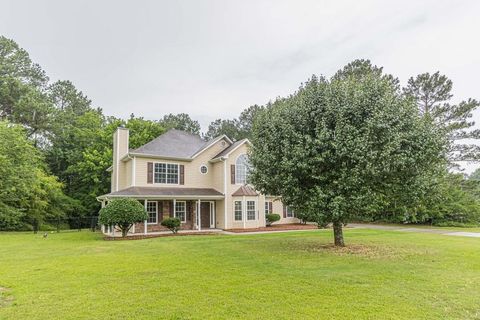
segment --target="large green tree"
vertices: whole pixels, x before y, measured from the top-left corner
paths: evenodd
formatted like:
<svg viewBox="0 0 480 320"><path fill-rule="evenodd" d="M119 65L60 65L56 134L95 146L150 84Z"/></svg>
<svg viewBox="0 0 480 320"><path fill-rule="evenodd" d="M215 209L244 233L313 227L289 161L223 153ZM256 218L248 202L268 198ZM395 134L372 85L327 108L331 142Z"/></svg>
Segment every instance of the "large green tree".
<svg viewBox="0 0 480 320"><path fill-rule="evenodd" d="M31 141L27 139L25 131L21 126L0 120L0 228L9 230L23 228L28 225L38 226L43 221L50 218L63 217L75 208L76 202L64 195L62 189L62 184L53 176L48 174L40 152L33 145Z"/></svg>
<svg viewBox="0 0 480 320"><path fill-rule="evenodd" d="M80 143L88 141L88 145L84 146L80 156L77 161L73 162L67 167L66 172L70 179L68 193L80 200L88 213L93 215L98 212L99 204L96 200L97 196L110 192L110 172L106 171L108 167L112 165L112 144L113 134L120 125L130 129L130 138L129 140L130 148L134 149L152 140L165 132L165 128L158 122L132 116L126 121L112 117L104 118L99 118L97 113L89 112L79 118L80 123L78 128L84 128L74 131L74 139ZM92 128L86 129L89 124Z"/></svg>
<svg viewBox="0 0 480 320"><path fill-rule="evenodd" d="M185 113L175 114L169 114L165 115L160 121L160 124L167 129L176 129L192 133L192 134L200 135L200 125L198 121L192 119L189 115Z"/></svg>
<svg viewBox="0 0 480 320"><path fill-rule="evenodd" d="M431 122L419 116L412 101L403 97L391 79L371 74L360 77L349 76L328 80L314 77L301 87L294 95L276 102L258 117L253 128L251 156L251 181L260 192L282 196L283 202L320 224L333 223L335 245L344 246L342 225L358 217L376 212L389 205L393 194L402 193L396 200L410 206L420 201L427 190L429 177L436 174L436 169L442 165L442 153L444 149L444 137Z"/></svg>
<svg viewBox="0 0 480 320"><path fill-rule="evenodd" d="M451 103L453 82L445 76L436 71L434 74L426 73L421 74L408 80L408 84L404 89L404 93L408 96L414 98L417 104L419 112L425 117L432 119L435 123L445 129L448 135L450 141L449 150L449 158L451 162L458 161L473 161L480 160L480 146L475 143L468 143L469 139L480 139L480 130L475 129L475 123L472 119L472 113L478 108L480 104L477 100L469 98L457 104Z"/></svg>

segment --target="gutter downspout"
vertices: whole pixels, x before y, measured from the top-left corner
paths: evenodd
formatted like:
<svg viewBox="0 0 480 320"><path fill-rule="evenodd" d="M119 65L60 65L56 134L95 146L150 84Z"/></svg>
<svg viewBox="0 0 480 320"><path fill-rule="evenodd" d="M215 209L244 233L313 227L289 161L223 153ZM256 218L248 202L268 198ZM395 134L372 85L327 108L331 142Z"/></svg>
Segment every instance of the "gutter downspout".
<svg viewBox="0 0 480 320"><path fill-rule="evenodd" d="M222 157L221 159L224 163L224 229L227 229L227 160L226 162L227 158L226 157Z"/></svg>

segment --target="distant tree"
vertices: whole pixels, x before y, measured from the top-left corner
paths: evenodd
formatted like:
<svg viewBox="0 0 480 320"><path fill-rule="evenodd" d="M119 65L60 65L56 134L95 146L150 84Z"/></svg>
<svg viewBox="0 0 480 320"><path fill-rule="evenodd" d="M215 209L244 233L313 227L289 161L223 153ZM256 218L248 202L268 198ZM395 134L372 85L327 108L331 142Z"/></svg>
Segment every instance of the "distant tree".
<svg viewBox="0 0 480 320"><path fill-rule="evenodd" d="M472 116L472 112L476 110L480 104L477 100L470 98L457 104L451 104L450 100L453 96L451 92L453 85L452 81L438 72L432 74L424 73L408 80L408 84L403 90L406 95L413 98L417 103L419 112L425 117L432 119L435 123L445 129L450 140L449 153L449 158L451 162L456 161L471 161L480 160L480 147L474 143L465 143L466 139L480 139L480 130L474 128L475 122L471 120Z"/></svg>
<svg viewBox="0 0 480 320"><path fill-rule="evenodd" d="M255 104L242 111L242 112L239 117L237 122L240 133L244 136L241 138L249 138L253 127L253 124L255 120L259 113L265 110L265 107L261 106Z"/></svg>
<svg viewBox="0 0 480 320"><path fill-rule="evenodd" d="M222 135L225 134L231 139L235 141L242 139L243 135L239 129L238 120L226 120L218 119L212 122L211 122L206 133L202 136L205 140L209 140Z"/></svg>
<svg viewBox="0 0 480 320"><path fill-rule="evenodd" d="M471 180L476 180L480 181L480 168L477 168L475 171L470 174L468 178Z"/></svg>
<svg viewBox="0 0 480 320"><path fill-rule="evenodd" d="M94 214L99 211L99 204L96 200L96 196L110 192L110 172L105 171L112 165L112 139L114 131L120 126L124 126L130 130L130 147L134 149L152 140L165 132L165 128L158 122L132 116L126 121L112 117L106 118L95 111L85 113L83 116L78 117L75 123L75 128L71 133L71 139L78 143L79 149L72 154L67 167L63 176L66 181L67 190L69 194L80 200L87 213Z"/></svg>
<svg viewBox="0 0 480 320"><path fill-rule="evenodd" d="M389 74L384 74L383 67L379 67L372 64L370 60L366 59L356 59L345 66L340 70L338 70L332 78L332 80L346 80L350 78L362 81L361 80L367 77L377 77L390 82L395 88L399 88L399 80L393 76Z"/></svg>
<svg viewBox="0 0 480 320"><path fill-rule="evenodd" d="M160 121L160 124L167 129L176 129L192 133L192 134L200 135L200 125L198 121L191 119L189 115L185 113L175 114L169 114L165 115Z"/></svg>
<svg viewBox="0 0 480 320"><path fill-rule="evenodd" d="M117 226L119 227L122 233L122 237L125 237L133 224L145 221L148 217L147 213L143 205L138 200L127 198L117 199L111 201L103 208L99 211L99 223L104 225Z"/></svg>
<svg viewBox="0 0 480 320"><path fill-rule="evenodd" d="M31 85L36 88L42 88L46 86L48 82L48 78L46 74L38 64L32 62L27 51L22 48L20 48L16 42L3 36L0 36L0 79L10 78L13 79L18 79L20 82Z"/></svg>
<svg viewBox="0 0 480 320"><path fill-rule="evenodd" d="M75 201L65 196L62 191L62 184L58 182L57 178L46 173L44 169L45 165L39 152L26 137L24 129L17 125L0 120L0 230L10 230L23 228L27 225L40 225L45 219L50 218L62 217L76 205Z"/></svg>
<svg viewBox="0 0 480 320"><path fill-rule="evenodd" d="M8 120L12 122L22 124L27 130L27 134L36 144L40 144L45 141L45 135L51 126L53 108L45 92L48 81L48 78L39 65L32 62L27 52L21 48L12 40L0 36L0 119Z"/></svg>
<svg viewBox="0 0 480 320"><path fill-rule="evenodd" d="M282 201L297 211L315 217L315 221L333 224L335 245L344 246L342 225L362 215L380 211L392 201L391 194L400 193L402 197L394 200L404 201L405 205L414 205L419 202L426 191L426 183L442 164L444 145L443 136L431 122L421 117L414 111L416 107L411 100L403 98L392 80L371 74L361 78L349 77L330 80L314 77L300 88L298 92L288 98L277 101L255 121L252 137L253 145L250 156L251 170L250 179L256 189L265 194L274 194L282 197Z"/></svg>

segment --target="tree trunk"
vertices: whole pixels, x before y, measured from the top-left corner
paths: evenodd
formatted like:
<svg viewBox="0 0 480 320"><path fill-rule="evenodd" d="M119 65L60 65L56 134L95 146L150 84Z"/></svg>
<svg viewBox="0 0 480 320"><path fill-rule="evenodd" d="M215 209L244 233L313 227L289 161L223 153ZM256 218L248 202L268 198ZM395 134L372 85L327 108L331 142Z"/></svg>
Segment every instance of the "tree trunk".
<svg viewBox="0 0 480 320"><path fill-rule="evenodd" d="M122 237L126 237L129 231L132 226L132 224L124 224L126 225L122 225L121 228L122 233Z"/></svg>
<svg viewBox="0 0 480 320"><path fill-rule="evenodd" d="M334 222L333 224L334 238L334 242L335 246L339 246L343 247L345 246L343 234L342 223L338 222Z"/></svg>

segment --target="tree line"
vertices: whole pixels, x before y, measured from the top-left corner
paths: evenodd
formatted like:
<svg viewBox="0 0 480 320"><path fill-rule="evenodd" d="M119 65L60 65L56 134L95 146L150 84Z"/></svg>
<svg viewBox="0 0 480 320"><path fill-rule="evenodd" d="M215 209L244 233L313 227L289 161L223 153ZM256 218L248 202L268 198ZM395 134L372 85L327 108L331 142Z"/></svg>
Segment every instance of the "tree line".
<svg viewBox="0 0 480 320"><path fill-rule="evenodd" d="M297 94L262 105L254 105L247 108L235 119L218 119L212 122L202 135L199 123L187 114L167 114L156 120L148 120L132 114L127 120L107 115L70 81L64 80L52 82L40 65L32 61L28 53L12 40L0 36L0 230L30 229L48 220L81 217L97 215L100 206L95 197L110 191L110 175L106 170L112 163L112 134L119 125L130 128L130 148L141 146L169 129L174 128L201 135L207 140L224 133L236 141L245 138L256 140L256 129L261 127L258 123L272 123L263 117L281 104L285 104ZM452 82L446 77L438 73L420 75L409 80L406 87L400 89L399 80L392 76L384 74L382 69L365 60L356 60L337 72L334 79L351 78L360 79L373 75L386 81L396 90L400 90L405 98L415 102L419 114L444 130L447 141L445 145L445 164L429 178L436 187L434 192L423 198L422 203L411 216L403 215L402 221L440 223L451 221L466 223L477 223L480 215L479 195L476 174L469 179L460 174L453 174L450 170L458 160L475 161L479 158L478 147L475 143L465 143L479 138L480 131L475 128L470 114L480 105L475 99L468 99L458 104L451 103ZM400 208L392 208L364 217L368 219L398 220L399 215L391 213ZM314 77L301 86L300 92L306 92L312 82L318 83L319 78ZM402 197L397 192L391 195Z"/></svg>

